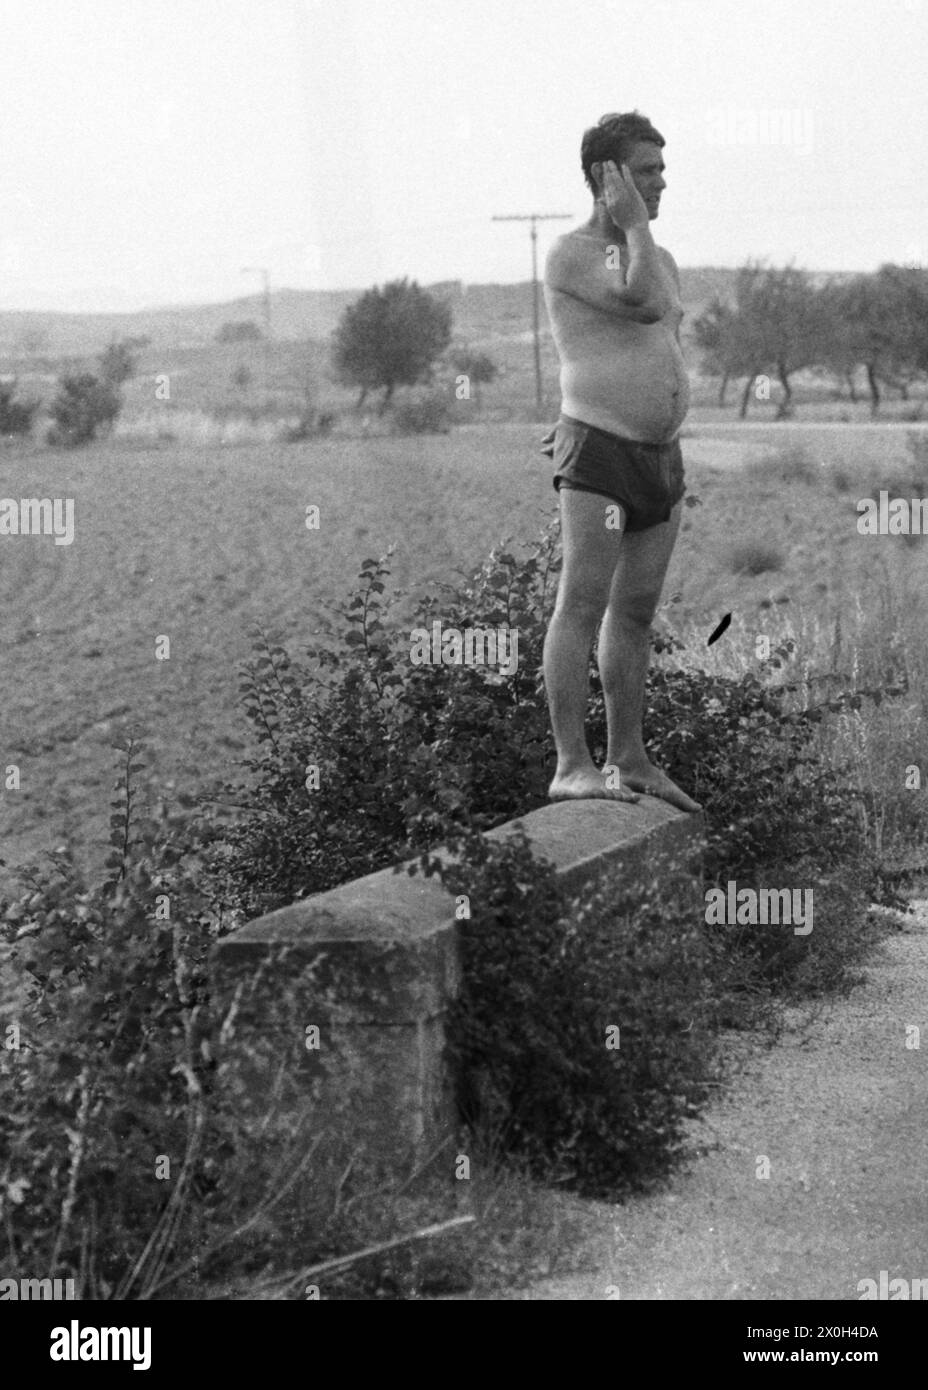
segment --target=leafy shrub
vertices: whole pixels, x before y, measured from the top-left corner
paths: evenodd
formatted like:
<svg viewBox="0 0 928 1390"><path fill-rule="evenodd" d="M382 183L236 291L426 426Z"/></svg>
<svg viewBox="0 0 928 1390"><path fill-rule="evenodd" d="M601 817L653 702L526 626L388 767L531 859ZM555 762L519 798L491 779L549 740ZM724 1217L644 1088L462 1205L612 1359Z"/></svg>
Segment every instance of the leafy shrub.
<svg viewBox="0 0 928 1390"><path fill-rule="evenodd" d="M800 911L811 905L811 931L799 933L781 922L746 924L712 924L707 933L715 952L713 971L720 999L743 991L771 993L793 999L846 990L859 980L853 967L861 961L882 932L868 914L868 900L874 887L864 868L847 862L828 870L805 858L785 863L767 862L755 877L739 881L738 887L765 888L800 892ZM727 879L716 884L724 893Z"/></svg>
<svg viewBox="0 0 928 1390"><path fill-rule="evenodd" d="M203 831L215 843L208 860L223 901L249 917L379 868L442 842L459 827L486 829L545 804L555 759L539 665L560 562L552 526L532 553L518 557L500 548L468 583L439 597L424 595L400 623L385 591L389 560L364 562L358 591L303 664L261 637L255 642L256 659L243 674L242 694L262 750L250 763L249 787L225 786L218 799L251 805L233 824ZM738 680L654 663L647 683L645 733L653 759L704 804L707 825L706 882L764 883L767 870L808 863L824 875L840 864L859 864L868 875L868 892L880 895L877 870L867 857L860 796L846 767L824 760L816 741L822 720L902 692L900 687L845 692L815 704L798 682L763 683L752 673ZM429 629L438 615L444 628L505 627L519 631L519 668L507 677L489 667L410 664L411 629ZM587 739L596 762L605 757L606 727L601 685L594 667ZM788 642L767 662L770 679L793 655ZM318 788L306 790L306 768L318 767ZM665 637L655 644L672 653L680 644Z"/></svg>
<svg viewBox="0 0 928 1390"><path fill-rule="evenodd" d="M117 389L134 376L137 370L136 349L137 339L125 339L112 341L101 355L99 365L101 378L103 382Z"/></svg>
<svg viewBox="0 0 928 1390"><path fill-rule="evenodd" d="M53 856L51 865L22 871L23 890L0 906L0 1009L6 1046L0 1053L5 1103L0 1114L0 1276L31 1270L74 1280L83 1299L147 1298L165 1287L189 1291L208 1267L213 1278L233 1263L240 1273L286 1250L328 1254L333 1233L347 1226L335 1218L349 1160L364 1175L364 1156L336 1110L322 1131L312 1104L329 1056L314 1079L296 1071L291 1054L304 1043L304 999L276 989L272 1001L260 994L260 972L230 1000L209 998L207 952L231 923L204 905L183 810L142 815L136 786L143 767L135 741L124 743L124 774L113 801L107 880L88 886L65 853ZM247 1067L224 1064L219 1086L215 1067L245 1030L237 1048ZM313 1011L321 1025L338 1013L322 996ZM338 1104L354 1102L350 1083ZM253 1073L265 1080L256 1091Z"/></svg>
<svg viewBox="0 0 928 1390"><path fill-rule="evenodd" d="M205 1116L203 1097L209 1054L203 1047L205 952L211 940L190 878L171 873L168 847L158 868L138 849L152 845L152 829L136 818L127 785L141 769L135 744L126 744L126 781L112 804L111 875L105 884L89 888L66 854L53 855L52 864L24 874L25 890L4 908L0 930L4 1018L20 1020L20 1049L3 1053L6 1098L0 1125L0 1196L6 1236L5 1265L77 1278L86 1297L107 1297L157 1273L181 1227L202 1144ZM161 921L155 912L155 896L169 891L172 919ZM171 1182L159 1182L155 1162L161 1154L171 1159Z"/></svg>
<svg viewBox="0 0 928 1390"><path fill-rule="evenodd" d="M847 693L804 710L790 711L788 700L800 692L797 685L766 686L751 672L738 679L693 670L658 667L650 671L644 731L651 757L704 805L707 820L706 877L755 879L766 865L808 857L818 865L831 867L836 861L860 862L863 845L857 793L847 787L848 768L830 766L819 757L815 741L816 729L825 715L852 706L860 707L866 695L880 701L883 691ZM595 758L604 756L606 740L605 708L598 674L594 674L589 736ZM795 647L790 639L771 654L770 669L781 668Z"/></svg>
<svg viewBox="0 0 928 1390"><path fill-rule="evenodd" d="M382 867L439 840L453 825L468 822L485 829L544 802L554 756L538 671L557 565L552 527L527 563L503 549L492 554L483 570L457 593L422 597L402 624L391 616L393 602L386 594L387 558L363 562L359 589L345 608L322 620L320 638L303 664L259 633L254 643L255 659L243 671L241 693L261 751L245 762L252 776L247 789L227 784L217 791L217 800L251 805L233 825L203 826L204 838L216 840L215 867L224 901L250 916ZM445 628L504 624L519 632L519 668L508 678L488 667L411 664L411 630L429 627L439 613ZM319 790L306 791L306 767L318 767Z"/></svg>
<svg viewBox="0 0 928 1390"><path fill-rule="evenodd" d="M76 446L92 441L100 429L111 426L121 410L122 401L118 388L89 373L64 375L59 381L58 392L50 408L50 414L54 423L48 434L48 443Z"/></svg>
<svg viewBox="0 0 928 1390"><path fill-rule="evenodd" d="M34 417L40 406L40 401L14 401L17 384L14 379L12 382L0 382L0 436L8 437L29 435Z"/></svg>
<svg viewBox="0 0 928 1390"><path fill-rule="evenodd" d="M446 393L442 390L437 389L411 395L393 407L392 417L395 431L400 434L416 434L449 433L451 426L450 409Z"/></svg>
<svg viewBox="0 0 928 1390"><path fill-rule="evenodd" d="M422 856L423 870L439 874L450 893L467 894L475 914L461 926L463 986L447 1022L448 1052L457 1070L466 1119L474 1128L490 1128L508 1149L525 1155L537 1175L569 1183L585 1193L614 1196L619 1189L642 1187L665 1170L682 1143L685 1120L697 1110L712 1069L710 959L691 883L670 865L658 862L609 875L571 900L563 895L551 866L533 858L525 833L515 833L502 845L469 834L454 842L456 863Z"/></svg>

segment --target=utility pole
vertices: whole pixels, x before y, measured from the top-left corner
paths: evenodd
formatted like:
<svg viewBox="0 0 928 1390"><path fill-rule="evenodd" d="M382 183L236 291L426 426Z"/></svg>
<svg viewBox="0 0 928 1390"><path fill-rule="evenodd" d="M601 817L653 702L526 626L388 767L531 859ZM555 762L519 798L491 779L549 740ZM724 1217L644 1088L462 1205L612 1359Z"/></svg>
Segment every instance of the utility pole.
<svg viewBox="0 0 928 1390"><path fill-rule="evenodd" d="M270 276L268 269L261 267L243 267L242 273L261 275L263 282L263 300L266 335L269 341L272 335L271 312Z"/></svg>
<svg viewBox="0 0 928 1390"><path fill-rule="evenodd" d="M532 259L533 330L536 389L536 406L540 415L543 403L540 344L539 307L537 263L537 222L543 220L558 220L571 218L573 214L542 214L535 213L520 215L493 215L492 221L528 221L532 224L530 228Z"/></svg>
<svg viewBox="0 0 928 1390"><path fill-rule="evenodd" d="M264 364L265 392L269 392L270 382L270 362L272 327L271 322L271 307L270 276L269 269L262 267L243 267L242 273L261 275L263 283L263 300L265 328Z"/></svg>

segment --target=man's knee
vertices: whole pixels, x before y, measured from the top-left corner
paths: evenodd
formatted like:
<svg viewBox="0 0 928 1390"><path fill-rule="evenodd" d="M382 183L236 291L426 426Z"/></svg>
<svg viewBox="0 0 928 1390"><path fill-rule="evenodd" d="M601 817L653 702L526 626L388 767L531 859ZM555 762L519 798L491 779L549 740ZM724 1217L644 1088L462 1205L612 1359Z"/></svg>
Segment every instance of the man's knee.
<svg viewBox="0 0 928 1390"><path fill-rule="evenodd" d="M648 628L652 625L658 607L658 597L651 593L631 593L625 592L613 597L610 606L610 615L622 624L635 627Z"/></svg>
<svg viewBox="0 0 928 1390"><path fill-rule="evenodd" d="M559 589L555 606L555 614L561 619L579 627L594 628L603 616L608 600L608 590L592 585L562 583Z"/></svg>

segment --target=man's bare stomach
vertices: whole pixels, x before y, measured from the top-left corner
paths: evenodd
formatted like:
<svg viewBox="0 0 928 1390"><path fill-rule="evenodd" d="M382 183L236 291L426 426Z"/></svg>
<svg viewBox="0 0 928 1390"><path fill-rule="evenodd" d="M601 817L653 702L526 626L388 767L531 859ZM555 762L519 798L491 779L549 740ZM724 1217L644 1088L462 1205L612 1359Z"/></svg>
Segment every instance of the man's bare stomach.
<svg viewBox="0 0 928 1390"><path fill-rule="evenodd" d="M634 351L606 352L601 350L594 356L575 357L563 362L560 378L563 413L614 434L649 442L665 442L675 438L689 409L690 389L684 360L677 343L660 325L654 325L646 347L640 340Z"/></svg>

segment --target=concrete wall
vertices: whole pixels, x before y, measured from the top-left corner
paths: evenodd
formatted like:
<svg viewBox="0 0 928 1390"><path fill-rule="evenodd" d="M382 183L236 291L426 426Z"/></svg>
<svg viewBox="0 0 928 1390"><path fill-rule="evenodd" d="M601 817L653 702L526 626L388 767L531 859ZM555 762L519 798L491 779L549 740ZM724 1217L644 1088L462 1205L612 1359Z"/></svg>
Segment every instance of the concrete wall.
<svg viewBox="0 0 928 1390"><path fill-rule="evenodd" d="M461 978L456 934L468 925L453 919L454 902L436 880L384 870L283 908L245 925L216 944L212 964L212 994L221 1007L236 997L238 1010L234 1035L222 1050L220 1076L235 1067L258 1105L275 1084L274 1067L282 1057L295 1075L297 1099L303 1094L323 1122L327 1115L371 1147L387 1170L423 1160L455 1137L454 1098L443 1056L445 1014ZM552 861L563 885L572 893L609 870L638 867L648 855L665 856L698 876L703 838L702 815L686 815L651 797L634 804L591 801L552 804L488 833L491 840L504 839L517 824L524 828L536 854ZM258 1055L250 1040L277 1028L281 1036ZM304 1029L320 1025L319 1051L304 1046ZM283 1015L277 1007L285 994L293 1004Z"/></svg>

